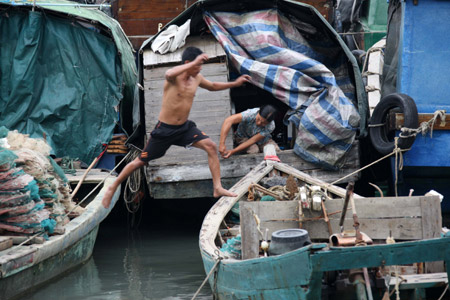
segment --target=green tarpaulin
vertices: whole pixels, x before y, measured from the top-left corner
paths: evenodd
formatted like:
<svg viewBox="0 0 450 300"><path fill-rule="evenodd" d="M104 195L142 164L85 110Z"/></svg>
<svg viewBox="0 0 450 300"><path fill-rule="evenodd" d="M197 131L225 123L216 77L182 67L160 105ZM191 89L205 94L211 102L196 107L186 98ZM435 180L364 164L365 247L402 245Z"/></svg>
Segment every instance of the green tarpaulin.
<svg viewBox="0 0 450 300"><path fill-rule="evenodd" d="M119 119L126 133L130 135L138 124L138 119L133 117L138 109L137 100L137 73L131 45L117 22L99 10L82 8L74 6L60 6L36 7L33 12L30 7L0 4L0 124L10 129L29 134L33 137L41 137L45 134L57 157L68 156L90 163L101 151L102 144L109 142ZM45 1L45 3L72 3L74 2Z"/></svg>

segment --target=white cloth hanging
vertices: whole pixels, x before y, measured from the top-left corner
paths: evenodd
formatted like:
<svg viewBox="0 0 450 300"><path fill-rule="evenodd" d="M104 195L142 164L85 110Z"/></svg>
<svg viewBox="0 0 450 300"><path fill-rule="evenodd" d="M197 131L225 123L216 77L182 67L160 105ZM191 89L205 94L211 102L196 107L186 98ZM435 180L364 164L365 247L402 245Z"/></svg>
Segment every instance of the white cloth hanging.
<svg viewBox="0 0 450 300"><path fill-rule="evenodd" d="M186 38L190 33L190 25L191 19L185 22L182 26L171 25L157 36L157 38L152 42L151 49L156 53L164 54L168 52L173 52L179 48L185 45Z"/></svg>

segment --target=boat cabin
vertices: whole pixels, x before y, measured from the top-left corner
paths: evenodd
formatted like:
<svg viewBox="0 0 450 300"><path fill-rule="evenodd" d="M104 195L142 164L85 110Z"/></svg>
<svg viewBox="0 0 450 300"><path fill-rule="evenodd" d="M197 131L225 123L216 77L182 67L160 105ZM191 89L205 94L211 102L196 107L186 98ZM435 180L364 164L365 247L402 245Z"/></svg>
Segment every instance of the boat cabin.
<svg viewBox="0 0 450 300"><path fill-rule="evenodd" d="M218 145L222 123L230 115L242 112L250 108L260 107L265 104L271 104L277 108L278 114L275 120L276 127L272 134L272 138L282 150L277 155L284 162L302 171L318 177L328 182L332 182L359 169L359 143L357 139L352 140L350 148L341 159L339 167L331 171L318 164L304 159L295 152L299 129L295 122L288 121L292 107L279 99L276 94L251 83L247 83L240 87L222 91L212 92L199 88L196 94L189 118ZM221 82L232 81L242 74L236 68L222 44L210 31L201 15L201 10L218 11L226 9L213 1L200 1L192 6L162 29L160 34L172 25L189 26L190 32L185 38L185 44L174 51L163 54L154 51L152 44L159 35L155 36L143 43L140 52L140 72L145 115L145 126L147 139L157 123L161 104L166 70L182 63L181 54L189 46L199 47L210 58L202 67L202 74L207 80ZM187 150L181 147L173 146L160 158L149 162L145 172L151 197L158 199L211 197L212 193L211 177L206 154L203 150L194 148ZM264 153L234 155L227 159L220 158L222 184L226 188L230 187L246 174L264 158ZM359 92L360 86L358 69L353 57L344 56L345 78L350 83L345 92L353 95L354 103L364 103L365 99ZM290 4L306 14L304 26L318 27L327 32L333 30L331 26L324 28L326 21L314 8L303 4ZM259 7L250 9L252 1L244 1L239 5L235 4L228 7L229 11L250 11L258 9L273 9L281 11L281 5L275 7L274 1L257 2ZM336 51L347 50L337 35L323 37L335 42ZM235 128L231 129L226 141L227 150L234 148L232 135ZM357 174L344 179L342 183L359 178ZM359 124L357 132L364 134L364 125ZM334 153L330 151L329 155L333 157ZM360 122L365 122L363 116ZM284 11L289 7L283 7Z"/></svg>

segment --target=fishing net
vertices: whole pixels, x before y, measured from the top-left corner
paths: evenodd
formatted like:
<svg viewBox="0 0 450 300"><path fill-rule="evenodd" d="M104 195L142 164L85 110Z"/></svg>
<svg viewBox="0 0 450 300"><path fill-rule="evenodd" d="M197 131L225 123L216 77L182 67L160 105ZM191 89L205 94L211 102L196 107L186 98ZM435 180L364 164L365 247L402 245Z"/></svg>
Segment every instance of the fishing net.
<svg viewBox="0 0 450 300"><path fill-rule="evenodd" d="M0 148L0 171L6 171L13 167L14 167L14 161L17 157L13 152L9 150L4 148Z"/></svg>
<svg viewBox="0 0 450 300"><path fill-rule="evenodd" d="M70 221L66 213L75 206L70 197L71 188L64 173L49 156L51 148L44 140L31 138L16 131L7 131L4 127L0 127L0 137L7 137L7 141L2 145L8 145L9 149L0 146L0 233L11 235L29 235L39 233L52 233L58 228ZM80 214L83 209L79 208Z"/></svg>
<svg viewBox="0 0 450 300"><path fill-rule="evenodd" d="M4 126L0 126L0 138L4 138L7 137L9 130Z"/></svg>
<svg viewBox="0 0 450 300"><path fill-rule="evenodd" d="M220 250L225 253L230 257L238 259L242 258L241 257L241 237L242 236L238 235L237 236L227 240L227 242L223 244Z"/></svg>

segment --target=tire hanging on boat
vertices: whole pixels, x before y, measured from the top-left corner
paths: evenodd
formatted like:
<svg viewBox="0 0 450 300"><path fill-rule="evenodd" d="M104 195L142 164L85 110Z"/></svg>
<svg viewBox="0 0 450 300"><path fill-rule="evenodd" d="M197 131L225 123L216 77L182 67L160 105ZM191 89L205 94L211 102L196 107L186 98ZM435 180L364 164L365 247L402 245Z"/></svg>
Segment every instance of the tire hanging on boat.
<svg viewBox="0 0 450 300"><path fill-rule="evenodd" d="M377 151L382 154L387 154L392 152L395 146L394 142L395 130L389 130L388 120L389 112L393 109L399 109L395 111L404 114L404 123L403 127L410 128L418 128L418 114L416 105L413 99L406 94L394 93L383 97L374 110L370 122L371 126L369 130L371 142ZM407 149L411 147L415 140L415 136L411 136L409 137L400 137L398 141L398 147L401 149Z"/></svg>

